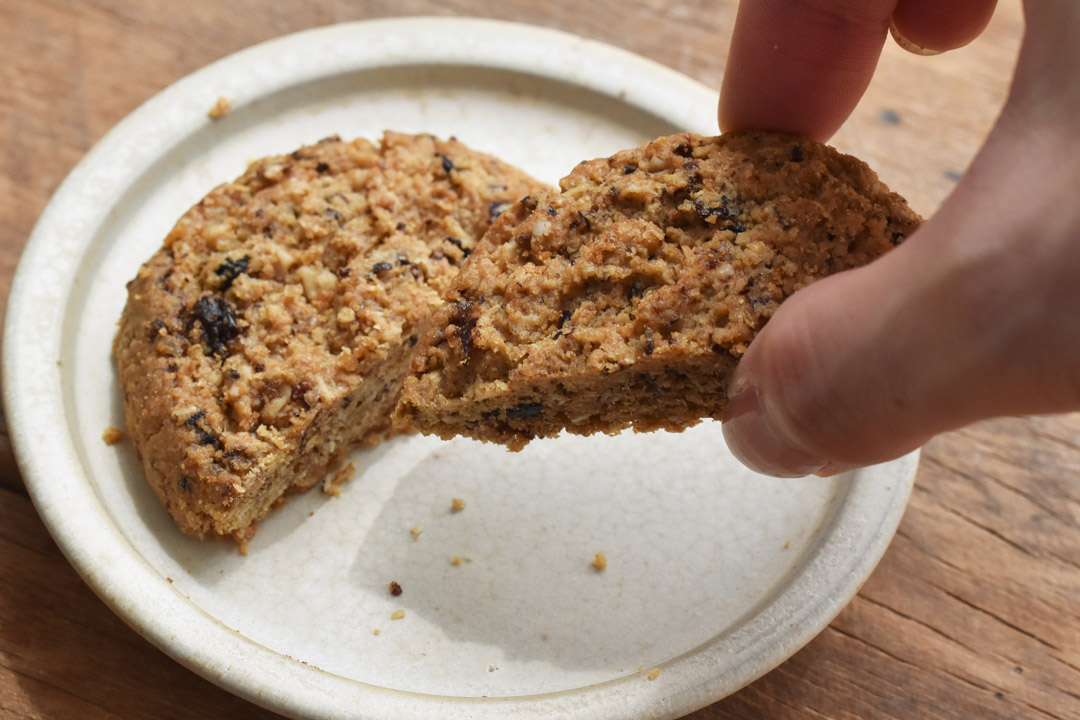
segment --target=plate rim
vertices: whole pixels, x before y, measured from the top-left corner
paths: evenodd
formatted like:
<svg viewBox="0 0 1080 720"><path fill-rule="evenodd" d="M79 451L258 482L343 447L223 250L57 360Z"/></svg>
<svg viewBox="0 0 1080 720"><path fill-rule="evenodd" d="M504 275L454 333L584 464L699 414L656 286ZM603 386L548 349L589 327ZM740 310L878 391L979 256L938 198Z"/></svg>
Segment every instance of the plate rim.
<svg viewBox="0 0 1080 720"><path fill-rule="evenodd" d="M836 524L878 503L883 508L874 532L855 538L830 533L781 595L789 594L801 582L813 582L827 544L835 551L858 541L864 550L844 569L844 592L803 606L796 630L780 633L771 653L721 674L709 670L728 649L719 647L718 636L663 664L664 683L641 683L640 672L575 689L505 698L467 698L388 689L307 666L247 638L237 645L237 634L166 584L117 529L89 483L67 432L60 444L52 432L68 415L59 356L71 288L39 281L66 277L62 268L76 268L91 245L89 235L78 245L79 227L68 230L67 243L56 243L63 212L90 181L99 179L107 157L139 155L126 142L131 132L172 112L166 132L175 141L210 123L201 108L209 108L218 95L227 94L238 107L271 92L325 77L329 69L308 61L286 76L244 75L245 84L228 79L277 55L336 41L340 55L332 73L408 65L460 63L549 78L612 97L666 119L685 111L691 130L711 132L700 109L716 92L668 67L616 47L553 29L487 19L451 17L410 17L359 21L315 28L273 39L229 55L175 82L128 115L93 146L57 189L32 231L11 283L3 337L3 397L12 445L29 494L54 540L85 582L129 626L176 661L219 686L260 706L296 717L397 717L435 713L448 717L607 717L613 714L660 718L678 718L738 690L780 664L817 635L851 600L885 552L904 511L914 478L918 451L886 465L853 474ZM420 53L414 44L372 50L355 37L396 34L406 37L430 35L456 37L457 45L430 43ZM161 153L142 150L134 165L107 177L122 194L130 183ZM751 624L776 620L763 612L726 638L735 640ZM182 628L193 613L201 617L201 631ZM891 494L881 495L880 476L892 478ZM40 407L40 397L53 398L55 407ZM608 61L583 67L582 59ZM479 37L500 42L462 42ZM515 53L502 52L511 42Z"/></svg>

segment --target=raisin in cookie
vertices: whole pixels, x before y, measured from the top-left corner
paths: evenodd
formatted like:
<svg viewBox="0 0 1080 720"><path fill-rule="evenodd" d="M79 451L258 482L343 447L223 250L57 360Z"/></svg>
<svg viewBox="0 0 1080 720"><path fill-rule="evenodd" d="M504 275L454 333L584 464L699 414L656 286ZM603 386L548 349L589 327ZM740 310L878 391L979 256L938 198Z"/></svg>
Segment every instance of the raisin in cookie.
<svg viewBox="0 0 1080 720"><path fill-rule="evenodd" d="M183 216L128 287L129 295L114 345L127 424L149 483L183 532L198 536L251 537L258 521L287 494L308 489L330 477L350 449L379 441L390 430L389 417L414 351L419 323L437 306L463 261L497 214L524 195L544 187L521 172L452 140L387 133L380 144L331 138L291 154L258 160L236 181L219 186Z"/></svg>
<svg viewBox="0 0 1080 720"><path fill-rule="evenodd" d="M725 405L727 379L752 339L786 297L819 278L867 263L892 248L918 227L921 219L861 161L802 138L764 133L741 133L709 138L680 133L607 158L583 163L561 182L561 192L537 193L513 206L485 235L453 284L446 307L432 317L422 338L395 417L444 438L459 434L520 448L532 438L569 433L615 432L624 428L681 430L705 418L718 418Z"/></svg>

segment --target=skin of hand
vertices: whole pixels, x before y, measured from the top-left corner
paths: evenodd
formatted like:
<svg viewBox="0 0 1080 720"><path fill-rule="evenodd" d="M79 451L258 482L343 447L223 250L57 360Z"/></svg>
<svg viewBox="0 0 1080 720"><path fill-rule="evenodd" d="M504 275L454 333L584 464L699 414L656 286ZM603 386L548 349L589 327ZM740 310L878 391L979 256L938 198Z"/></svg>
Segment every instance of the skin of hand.
<svg viewBox="0 0 1080 720"><path fill-rule="evenodd" d="M991 133L960 182L935 215L897 249L869 265L822 280L788 298L754 340L732 379L723 430L730 449L750 468L773 476L826 475L899 457L941 432L992 416L1053 413L1080 409L1080 176L1080 4L1074 0L1026 0L1025 35L1009 96ZM994 8L991 0L755 0L745 0L740 7L718 114L722 129L762 128L799 133L824 141L841 124L865 90L890 27L902 44L933 52L963 45L982 32ZM773 84L760 93L764 77Z"/></svg>

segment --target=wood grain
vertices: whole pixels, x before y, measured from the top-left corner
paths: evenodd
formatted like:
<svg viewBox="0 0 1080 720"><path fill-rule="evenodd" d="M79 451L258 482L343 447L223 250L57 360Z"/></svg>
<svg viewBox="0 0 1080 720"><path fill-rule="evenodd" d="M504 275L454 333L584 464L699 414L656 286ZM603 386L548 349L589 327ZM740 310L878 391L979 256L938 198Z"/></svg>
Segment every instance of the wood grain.
<svg viewBox="0 0 1080 720"><path fill-rule="evenodd" d="M779 668L737 693L690 716L693 720L863 718L1080 718L1080 415L990 421L934 439L925 450L916 489L895 541L860 594L819 637ZM288 32L341 21L401 15L469 15L514 20L570 31L645 55L717 88L721 81L735 1L605 0L589 3L560 0L417 0L354 2L335 0L188 2L4 0L0 13L0 309L20 252L41 210L68 171L108 129L150 96L192 71L241 48ZM0 718L276 718L183 669L125 626L86 587L55 546L33 508L15 466L5 426L0 423ZM1003 0L987 33L969 47L940 57L920 59L889 46L864 101L833 142L861 156L923 213L931 213L947 195L980 145L1004 98L1023 26L1018 0Z"/></svg>

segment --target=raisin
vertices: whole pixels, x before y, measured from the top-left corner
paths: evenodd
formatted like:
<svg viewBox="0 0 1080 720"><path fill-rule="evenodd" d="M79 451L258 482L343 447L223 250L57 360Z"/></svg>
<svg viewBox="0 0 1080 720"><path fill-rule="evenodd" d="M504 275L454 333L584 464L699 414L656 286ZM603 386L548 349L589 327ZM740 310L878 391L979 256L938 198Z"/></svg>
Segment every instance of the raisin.
<svg viewBox="0 0 1080 720"><path fill-rule="evenodd" d="M472 333L477 323L477 319L473 311L473 302L466 300L458 300L454 305L454 313L450 321L456 328L455 333L460 343L462 358L460 363L465 364L469 363L471 349Z"/></svg>
<svg viewBox="0 0 1080 720"><path fill-rule="evenodd" d="M198 410L186 420L184 424L190 427L196 436L196 440L199 445L209 445L218 450L223 450L223 445L221 441L204 422L206 413L206 410Z"/></svg>
<svg viewBox="0 0 1080 720"><path fill-rule="evenodd" d="M302 405L306 409L311 408L305 397L306 393L310 392L313 388L310 382L306 381L301 381L292 387L291 394L291 399L295 402Z"/></svg>
<svg viewBox="0 0 1080 720"><path fill-rule="evenodd" d="M250 464L250 461L242 451L235 449L223 451L222 460L230 463L243 465Z"/></svg>
<svg viewBox="0 0 1080 720"><path fill-rule="evenodd" d="M149 341L153 342L156 341L163 331L167 334L168 330L167 325L160 319L154 319L149 323L150 327L148 334Z"/></svg>
<svg viewBox="0 0 1080 720"><path fill-rule="evenodd" d="M559 320L557 326L557 330L552 339L557 339L563 336L563 328L573 315L573 311L569 309L565 309L561 311Z"/></svg>
<svg viewBox="0 0 1080 720"><path fill-rule="evenodd" d="M510 208L511 203L503 201L494 201L489 204L489 209L490 219L494 220L505 212Z"/></svg>
<svg viewBox="0 0 1080 720"><path fill-rule="evenodd" d="M623 167L623 174L628 175L633 173L637 171L638 167L633 164L628 164Z"/></svg>
<svg viewBox="0 0 1080 720"><path fill-rule="evenodd" d="M686 143L682 143L674 148L673 152L678 156L687 158L692 157L693 153L693 149L690 144Z"/></svg>
<svg viewBox="0 0 1080 720"><path fill-rule="evenodd" d="M577 230L583 227L585 232L591 230L592 226L591 222L587 216L579 210L577 216L569 225L569 230Z"/></svg>
<svg viewBox="0 0 1080 720"><path fill-rule="evenodd" d="M327 172L329 169L329 165L325 162L319 162L316 167L316 171L321 174Z"/></svg>
<svg viewBox="0 0 1080 720"><path fill-rule="evenodd" d="M349 277L351 273L351 269L347 267L340 267L336 272L337 276L343 279Z"/></svg>
<svg viewBox="0 0 1080 720"><path fill-rule="evenodd" d="M339 227L343 227L344 223L344 220L341 212L331 207L327 207L324 212L324 216L335 220Z"/></svg>
<svg viewBox="0 0 1080 720"><path fill-rule="evenodd" d="M389 585L389 591L392 596L399 596L402 594L403 590L400 584L396 581L392 581Z"/></svg>
<svg viewBox="0 0 1080 720"><path fill-rule="evenodd" d="M510 419L525 420L536 418L543 412L544 408L543 404L538 402L526 402L506 410L506 417Z"/></svg>
<svg viewBox="0 0 1080 720"><path fill-rule="evenodd" d="M236 259L226 258L223 263L216 268L215 274L223 279L217 291L224 293L231 287L236 278L248 271L249 266L250 256L246 255Z"/></svg>
<svg viewBox="0 0 1080 720"><path fill-rule="evenodd" d="M547 212L549 216L554 217L556 217L558 213L557 212L555 208L549 205L547 208Z"/></svg>
<svg viewBox="0 0 1080 720"><path fill-rule="evenodd" d="M461 250L463 259L468 257L472 252L471 248L466 248L463 243L463 241L455 237L449 236L445 238L445 240L459 248Z"/></svg>
<svg viewBox="0 0 1080 720"><path fill-rule="evenodd" d="M181 491L186 492L190 492L192 484L192 480L188 476L181 475L178 480L178 485Z"/></svg>
<svg viewBox="0 0 1080 720"><path fill-rule="evenodd" d="M790 162L798 163L802 162L805 158L803 149L800 145L796 145L792 147L789 156Z"/></svg>
<svg viewBox="0 0 1080 720"><path fill-rule="evenodd" d="M442 168L446 173L450 177L451 171L455 169L455 165L451 159L444 154L440 153L435 153L441 160Z"/></svg>
<svg viewBox="0 0 1080 720"><path fill-rule="evenodd" d="M219 295L208 294L201 297L193 304L193 316L188 319L188 329L190 330L196 321L201 324L203 336L203 343L207 350L207 354L215 354L226 357L229 353L228 344L243 332L237 324L234 309L226 299Z"/></svg>
<svg viewBox="0 0 1080 720"><path fill-rule="evenodd" d="M227 369L226 374L230 379L234 380L238 380L241 376L239 372L235 369Z"/></svg>
<svg viewBox="0 0 1080 720"><path fill-rule="evenodd" d="M373 265L369 274L370 275L377 275L383 272L391 270L394 266L388 262L378 262Z"/></svg>

